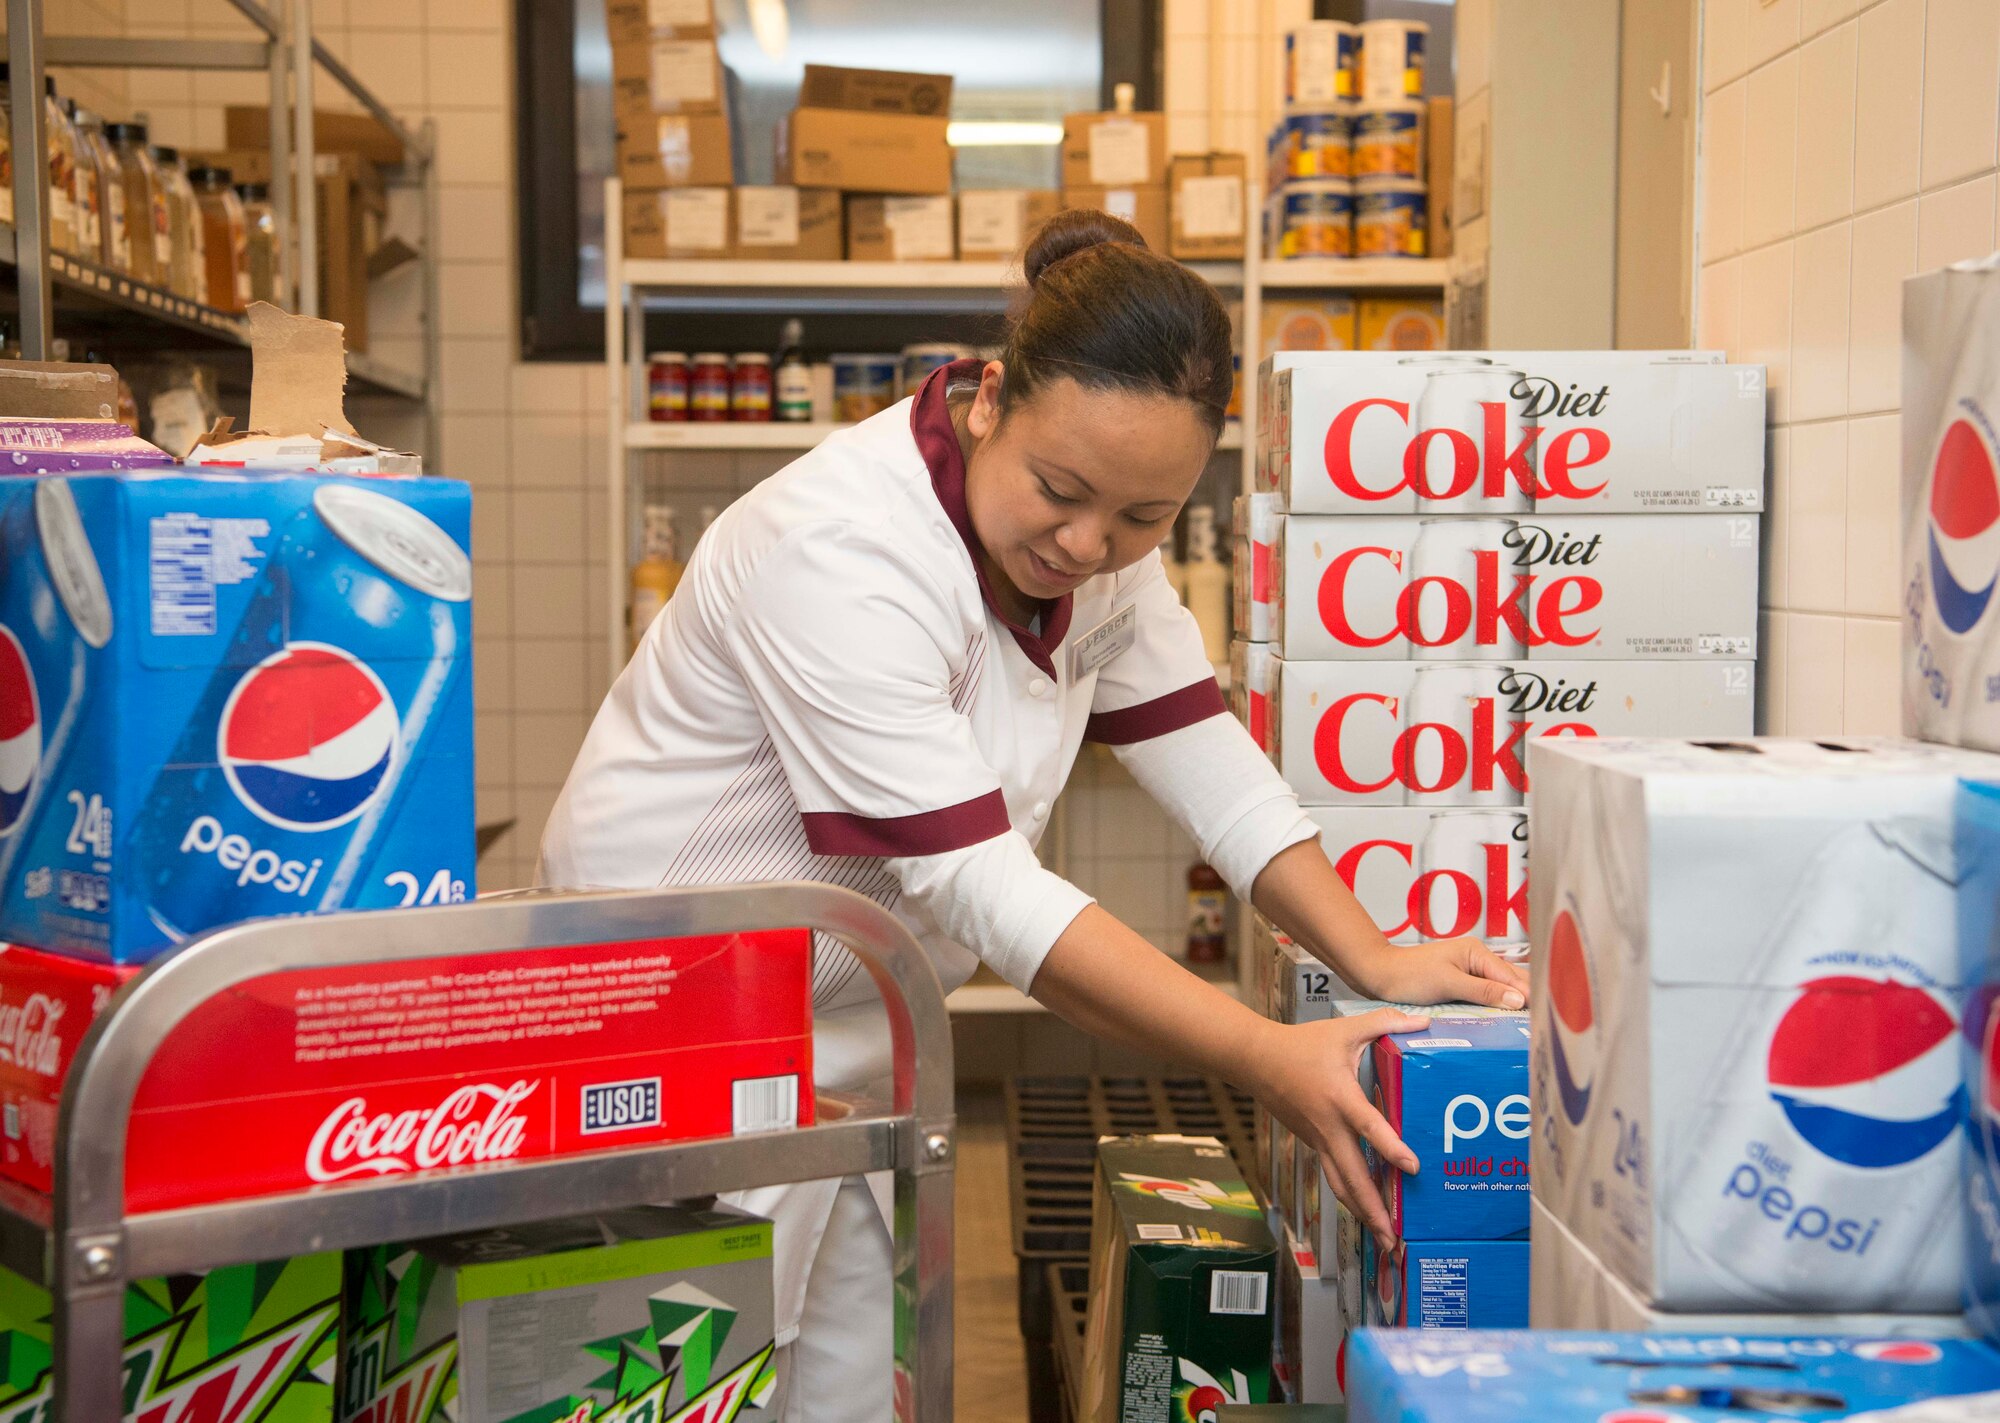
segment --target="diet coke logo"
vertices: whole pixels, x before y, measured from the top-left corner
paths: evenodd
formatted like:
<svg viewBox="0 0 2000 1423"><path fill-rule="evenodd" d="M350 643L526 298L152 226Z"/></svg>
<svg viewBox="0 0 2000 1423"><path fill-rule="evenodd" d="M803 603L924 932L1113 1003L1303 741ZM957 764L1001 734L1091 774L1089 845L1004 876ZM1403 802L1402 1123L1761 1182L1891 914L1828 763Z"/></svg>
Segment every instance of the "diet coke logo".
<svg viewBox="0 0 2000 1423"><path fill-rule="evenodd" d="M1536 499L1586 500L1603 492L1608 482L1580 483L1578 473L1604 460L1611 452L1611 437L1602 427L1579 425L1553 434L1537 421L1551 417L1578 419L1602 415L1609 392L1608 386L1594 393L1563 390L1546 378L1524 377L1509 391L1513 401L1477 401L1477 429L1442 424L1417 430L1402 448L1399 469L1358 469L1356 460L1357 426L1370 411L1379 411L1408 428L1413 422L1410 402L1374 397L1354 402L1339 412L1329 424L1322 452L1327 473L1334 485L1349 497L1364 501L1389 499L1411 490L1424 499L1454 499L1474 491L1488 498L1504 497L1512 485Z"/></svg>
<svg viewBox="0 0 2000 1423"><path fill-rule="evenodd" d="M1403 639L1424 647L1444 647L1470 638L1476 646L1575 647L1588 643L1602 631L1597 621L1584 622L1605 600L1603 581L1587 573L1552 574L1537 569L1588 567L1603 553L1601 533L1579 538L1531 524L1509 527L1496 547L1471 550L1471 580L1446 574L1408 576L1389 609L1349 590L1357 582L1363 587L1386 571L1405 578L1407 550L1375 544L1346 548L1329 561L1318 585L1317 604L1322 626L1344 647L1373 648ZM1435 611L1427 618L1419 614L1426 603Z"/></svg>
<svg viewBox="0 0 2000 1423"><path fill-rule="evenodd" d="M23 1003L13 1004L0 999L0 1063L53 1079L59 1076L63 1043L59 1028L66 1006L61 1000L42 993L32 993Z"/></svg>
<svg viewBox="0 0 2000 1423"><path fill-rule="evenodd" d="M1535 712L1554 713L1571 713L1589 711L1595 703L1598 687L1595 680L1575 687L1562 677L1552 679L1536 673L1511 671L1501 678L1500 691L1508 700L1508 711L1516 717Z"/></svg>
<svg viewBox="0 0 2000 1423"><path fill-rule="evenodd" d="M528 1123L515 1112L540 1085L524 1078L505 1088L483 1083L460 1086L434 1107L371 1115L365 1098L355 1097L342 1102L318 1127L307 1150L306 1171L315 1182L325 1183L365 1174L377 1175L505 1159L519 1155Z"/></svg>

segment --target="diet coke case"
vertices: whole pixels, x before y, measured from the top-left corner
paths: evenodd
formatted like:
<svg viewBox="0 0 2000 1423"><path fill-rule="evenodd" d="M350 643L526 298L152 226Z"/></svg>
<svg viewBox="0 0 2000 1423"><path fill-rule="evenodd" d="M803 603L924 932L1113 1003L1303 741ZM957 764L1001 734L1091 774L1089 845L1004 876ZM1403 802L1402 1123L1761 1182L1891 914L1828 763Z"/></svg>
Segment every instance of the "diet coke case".
<svg viewBox="0 0 2000 1423"><path fill-rule="evenodd" d="M1255 493L1237 496L1233 506L1232 537L1233 544L1232 577L1234 636L1250 643L1269 643L1275 637L1276 549L1282 525L1283 509L1279 494Z"/></svg>
<svg viewBox="0 0 2000 1423"><path fill-rule="evenodd" d="M1958 1305L1962 1274L1961 1124L1967 1102L1957 1042L1964 991L1953 935L1961 878L1951 836L1957 779L2000 777L2000 758L1913 742L1866 738L1822 743L1768 739L1729 742L1540 740L1532 749L1536 870L1531 889L1535 1194L1556 1218L1651 1305L1673 1311L1949 1311Z"/></svg>
<svg viewBox="0 0 2000 1423"><path fill-rule="evenodd" d="M1754 658L1757 624L1758 518L1754 516L1524 516L1375 518L1286 515L1275 552L1273 644L1285 659L1516 661L1525 659L1682 660L1709 657Z"/></svg>
<svg viewBox="0 0 2000 1423"><path fill-rule="evenodd" d="M1278 661L1269 754L1305 805L1347 805L1508 808L1524 805L1530 789L1525 749L1531 738L1671 735L1742 736L1752 732L1753 664L1729 661L1604 663L1297 662Z"/></svg>
<svg viewBox="0 0 2000 1423"><path fill-rule="evenodd" d="M0 937L130 965L207 928L253 917L460 901L474 893L469 486L454 480L159 473L0 479Z"/></svg>
<svg viewBox="0 0 2000 1423"><path fill-rule="evenodd" d="M1463 935L1475 935L1500 952L1517 945L1525 954L1528 937L1528 818L1525 807L1455 808L1362 806L1312 808L1308 813L1320 828L1322 847L1363 908L1393 944L1411 944Z"/></svg>
<svg viewBox="0 0 2000 1423"><path fill-rule="evenodd" d="M1269 644L1239 640L1231 644L1231 673L1228 700L1232 713L1246 729L1258 746L1268 754L1272 751L1271 734L1272 698L1275 691L1278 661Z"/></svg>
<svg viewBox="0 0 2000 1423"><path fill-rule="evenodd" d="M1921 739L2000 751L2000 562L2000 335L2000 255L1908 279L1903 285L1902 509L1903 513L1903 730Z"/></svg>
<svg viewBox="0 0 2000 1423"><path fill-rule="evenodd" d="M1650 360L1606 353L1345 352L1304 356L1269 377L1268 419L1258 429L1257 488L1277 495L1290 513L1500 515L1760 511L1763 507L1766 424L1765 370L1760 365L1722 365L1685 354Z"/></svg>

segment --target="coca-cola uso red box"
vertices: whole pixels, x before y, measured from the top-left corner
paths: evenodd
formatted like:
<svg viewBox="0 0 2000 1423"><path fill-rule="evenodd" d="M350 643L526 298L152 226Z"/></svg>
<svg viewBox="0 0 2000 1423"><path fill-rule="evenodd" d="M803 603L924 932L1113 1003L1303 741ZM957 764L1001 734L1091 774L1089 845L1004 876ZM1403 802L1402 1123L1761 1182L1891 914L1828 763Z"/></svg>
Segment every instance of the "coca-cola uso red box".
<svg viewBox="0 0 2000 1423"><path fill-rule="evenodd" d="M136 1094L127 1137L127 1206L136 1212L263 1195L418 1171L790 1127L813 1121L808 935L803 930L578 946L281 972L255 978L199 1006L169 1034ZM18 1028L0 1085L44 1110L52 1143L55 1097L88 1022L124 976L119 971L10 949L0 957L0 1034L16 1009L35 1001L48 1028ZM21 1167L5 1152L12 1177L48 1189L47 1158Z"/></svg>
<svg viewBox="0 0 2000 1423"><path fill-rule="evenodd" d="M1414 662L1300 662L1278 660L1268 750L1283 776L1306 805L1519 806L1528 797L1527 744L1532 737L1741 736L1750 734L1753 722L1753 663L1738 661L1494 664Z"/></svg>
<svg viewBox="0 0 2000 1423"><path fill-rule="evenodd" d="M1758 519L1756 515L1376 518L1286 515L1281 522L1275 552L1273 645L1286 660L1335 659L1514 661L1546 658L1628 660L1755 657L1757 627Z"/></svg>
<svg viewBox="0 0 2000 1423"><path fill-rule="evenodd" d="M51 1190L60 1087L85 1031L112 994L138 970L48 953L16 945L0 944L0 1175L43 1193Z"/></svg>
<svg viewBox="0 0 2000 1423"><path fill-rule="evenodd" d="M1323 806L1308 811L1321 830L1321 846L1364 910L1390 940L1398 945L1471 934L1497 946L1525 945L1528 938L1528 817L1525 807Z"/></svg>
<svg viewBox="0 0 2000 1423"><path fill-rule="evenodd" d="M1266 422L1258 431L1257 488L1279 494L1289 512L1341 514L1755 512L1763 508L1766 421L1765 368L1686 357L1648 360L1590 352L1390 354L1322 353L1273 372Z"/></svg>

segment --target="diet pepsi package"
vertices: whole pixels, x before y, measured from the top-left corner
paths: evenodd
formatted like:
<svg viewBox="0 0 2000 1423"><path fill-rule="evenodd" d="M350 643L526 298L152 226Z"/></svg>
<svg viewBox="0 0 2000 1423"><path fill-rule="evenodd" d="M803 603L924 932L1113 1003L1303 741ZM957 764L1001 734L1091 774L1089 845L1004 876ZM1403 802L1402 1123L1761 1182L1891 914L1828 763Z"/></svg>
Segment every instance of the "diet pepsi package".
<svg viewBox="0 0 2000 1423"><path fill-rule="evenodd" d="M1672 1334L1809 1334L1817 1332L1876 1335L1886 1338L1961 1339L1969 1336L1963 1314L1874 1314L1674 1312L1648 1304L1584 1245L1539 1201L1535 1202L1528 1298L1528 1324L1537 1329L1617 1329Z"/></svg>
<svg viewBox="0 0 2000 1423"><path fill-rule="evenodd" d="M1412 1009L1433 1014L1429 1026L1419 1032L1385 1035L1372 1044L1375 1100L1384 1117L1419 1160L1420 1170L1411 1175L1378 1163L1377 1175L1396 1235L1406 1241L1527 1240L1529 1229L1529 1017L1525 1011L1456 1018L1444 1010Z"/></svg>
<svg viewBox="0 0 2000 1423"><path fill-rule="evenodd" d="M1943 1313L1958 1307L1962 1274L1961 1124L1967 1103L1958 1045L1965 984L1953 938L1963 879L1951 827L1957 780L2000 778L2000 757L1914 742L1864 738L1845 740L1644 741L1543 739L1533 745L1535 873L1531 886L1535 1197L1648 1304L1670 1311Z"/></svg>
<svg viewBox="0 0 2000 1423"><path fill-rule="evenodd" d="M459 481L123 474L0 480L0 515L7 561L0 579L0 936L129 965L209 927L258 916L452 902L474 892L469 488Z"/></svg>
<svg viewBox="0 0 2000 1423"><path fill-rule="evenodd" d="M1274 553L1272 645L1288 660L1357 659L1446 661L1748 659L1757 653L1758 516L1754 515L1652 516L1551 515L1370 518L1287 514L1282 520Z"/></svg>
<svg viewBox="0 0 2000 1423"><path fill-rule="evenodd" d="M1307 812L1320 828L1322 847L1365 911L1392 943L1415 943L1470 934L1498 949L1516 945L1525 956L1528 937L1528 817L1525 807L1318 806Z"/></svg>
<svg viewBox="0 0 2000 1423"><path fill-rule="evenodd" d="M1806 1333L1772 1336L1506 1330L1451 1333L1367 1329L1351 1337L1345 1376L1350 1423L1668 1423L1766 1423L1780 1419L1830 1420L1925 1399L1984 1393L2000 1387L2000 1353L1977 1341L1886 1338Z"/></svg>
<svg viewBox="0 0 2000 1423"><path fill-rule="evenodd" d="M1968 1101L1966 1150L1963 1155L1967 1212L1964 1304L1969 1325L1989 1339L2000 1343L2000 786L1966 781L1957 790L1955 844L1963 880L1957 925L1960 971L1970 988L1964 1013L1961 1054Z"/></svg>
<svg viewBox="0 0 2000 1423"><path fill-rule="evenodd" d="M1258 490L1277 494L1291 513L1543 515L1762 511L1765 475L1766 383L1762 365L1723 365L1684 352L1664 359L1594 352L1287 353L1270 361L1255 464Z"/></svg>
<svg viewBox="0 0 2000 1423"><path fill-rule="evenodd" d="M1529 1240L1402 1241L1394 1255L1386 1255L1371 1234L1364 1234L1362 1250L1365 1323L1369 1326L1431 1330L1501 1329L1526 1327L1529 1309L1530 1247Z"/></svg>
<svg viewBox="0 0 2000 1423"><path fill-rule="evenodd" d="M1305 805L1520 808L1530 796L1526 749L1534 739L1670 735L1716 737L1747 736L1753 728L1754 667L1746 661L1516 663L1398 662L1302 662L1280 659L1274 666L1275 694L1266 742L1273 761ZM1481 833L1498 833L1497 821Z"/></svg>

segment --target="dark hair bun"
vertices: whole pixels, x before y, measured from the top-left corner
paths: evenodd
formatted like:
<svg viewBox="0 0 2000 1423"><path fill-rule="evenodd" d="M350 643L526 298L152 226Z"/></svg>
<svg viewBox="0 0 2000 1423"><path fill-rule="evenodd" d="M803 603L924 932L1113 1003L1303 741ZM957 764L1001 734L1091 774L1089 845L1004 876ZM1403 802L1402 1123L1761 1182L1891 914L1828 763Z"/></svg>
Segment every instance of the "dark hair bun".
<svg viewBox="0 0 2000 1423"><path fill-rule="evenodd" d="M1135 226L1104 211L1092 209L1065 209L1047 220L1028 244L1023 261L1024 273L1028 286L1032 289L1046 270L1061 260L1087 248L1108 243L1124 243L1143 249L1148 244Z"/></svg>

